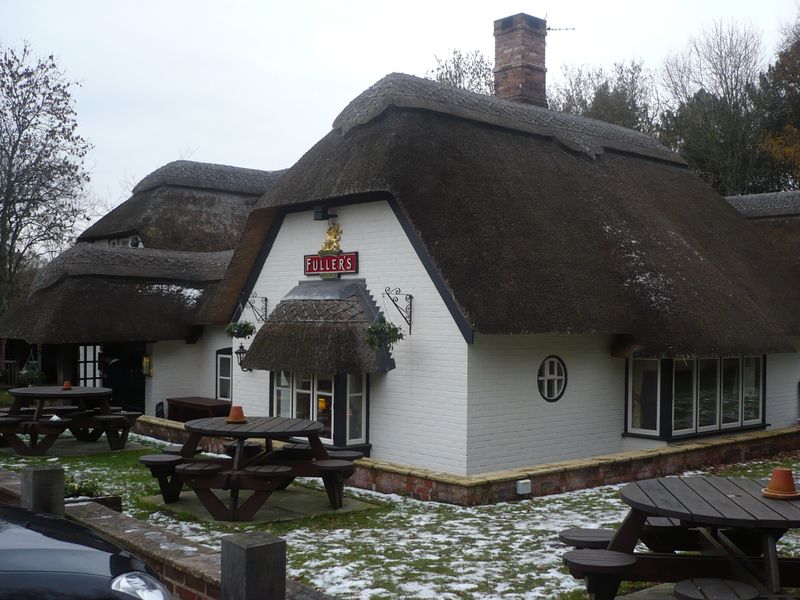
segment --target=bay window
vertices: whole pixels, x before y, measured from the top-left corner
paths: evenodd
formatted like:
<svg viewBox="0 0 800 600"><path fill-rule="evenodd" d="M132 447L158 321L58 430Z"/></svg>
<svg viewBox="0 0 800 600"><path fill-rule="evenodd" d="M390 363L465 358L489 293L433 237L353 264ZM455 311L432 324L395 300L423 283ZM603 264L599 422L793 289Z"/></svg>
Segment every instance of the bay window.
<svg viewBox="0 0 800 600"><path fill-rule="evenodd" d="M362 374L333 375L278 371L274 373L273 398L273 414L277 416L314 420L322 423L323 427L320 437L324 443L340 445L364 444L367 439L367 376Z"/></svg>
<svg viewBox="0 0 800 600"><path fill-rule="evenodd" d="M717 358L632 359L629 364L627 415L627 433L663 438L668 438L720 430L762 425L764 396L763 366L764 358L759 356L729 356Z"/></svg>

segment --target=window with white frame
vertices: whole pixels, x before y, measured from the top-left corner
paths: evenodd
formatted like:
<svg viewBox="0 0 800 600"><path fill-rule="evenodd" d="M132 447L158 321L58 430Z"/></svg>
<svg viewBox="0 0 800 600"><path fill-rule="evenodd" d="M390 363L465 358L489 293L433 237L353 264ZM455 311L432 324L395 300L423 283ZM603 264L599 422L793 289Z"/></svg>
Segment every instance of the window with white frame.
<svg viewBox="0 0 800 600"><path fill-rule="evenodd" d="M78 385L88 387L102 387L102 374L99 363L100 359L101 345L78 345Z"/></svg>
<svg viewBox="0 0 800 600"><path fill-rule="evenodd" d="M628 432L641 434L679 436L762 424L763 418L763 356L730 356L718 358L678 358L670 360L646 359L634 359L630 362L628 389ZM661 407L664 402L671 411L672 423L660 424ZM663 377L668 377L666 386L662 389ZM660 396L666 392L666 399Z"/></svg>
<svg viewBox="0 0 800 600"><path fill-rule="evenodd" d="M278 371L275 376L275 414L278 416L307 419L321 422L324 428L319 437L326 443L333 443L333 422L334 398L333 375L324 375L296 373L284 371Z"/></svg>
<svg viewBox="0 0 800 600"><path fill-rule="evenodd" d="M232 355L230 349L217 352L216 357L216 398L232 401Z"/></svg>
<svg viewBox="0 0 800 600"><path fill-rule="evenodd" d="M366 374L348 374L347 379L347 444L366 443Z"/></svg>

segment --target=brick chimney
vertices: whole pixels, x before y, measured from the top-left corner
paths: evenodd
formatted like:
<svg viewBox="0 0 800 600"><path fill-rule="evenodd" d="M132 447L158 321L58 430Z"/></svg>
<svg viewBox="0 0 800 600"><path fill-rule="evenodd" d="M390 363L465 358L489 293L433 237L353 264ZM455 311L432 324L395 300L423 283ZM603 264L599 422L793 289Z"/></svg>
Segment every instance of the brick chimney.
<svg viewBox="0 0 800 600"><path fill-rule="evenodd" d="M522 13L494 21L495 53L495 95L500 98L513 101L547 107L546 94L545 41L547 29L545 20Z"/></svg>

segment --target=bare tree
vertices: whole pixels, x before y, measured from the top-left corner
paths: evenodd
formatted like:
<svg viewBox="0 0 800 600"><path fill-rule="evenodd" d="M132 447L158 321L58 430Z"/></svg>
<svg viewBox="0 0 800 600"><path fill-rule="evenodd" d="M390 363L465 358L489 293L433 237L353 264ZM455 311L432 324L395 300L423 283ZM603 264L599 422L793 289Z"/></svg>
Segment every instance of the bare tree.
<svg viewBox="0 0 800 600"><path fill-rule="evenodd" d="M67 80L51 55L44 59L36 58L27 44L19 51L8 48L0 51L0 202L0 315L7 308L9 300L19 286L21 274L42 256L62 249L70 241L76 221L83 217L82 202L85 187L90 179L83 163L90 146L78 133L71 89L76 83Z"/></svg>
<svg viewBox="0 0 800 600"><path fill-rule="evenodd" d="M443 59L436 57L436 67L426 73L425 77L442 83L451 85L474 92L489 95L494 94L494 77L492 60L476 50L465 53L455 48L447 58Z"/></svg>
<svg viewBox="0 0 800 600"><path fill-rule="evenodd" d="M628 63L623 62L615 63L610 71L601 67L591 68L585 66L575 67L562 66L563 83L552 85L548 91L548 103L551 109L590 117L648 133L655 132L659 104L653 75L640 61L632 60Z"/></svg>
<svg viewBox="0 0 800 600"><path fill-rule="evenodd" d="M661 118L661 141L680 153L694 172L705 179L723 195L761 191L759 171L765 156L759 145L759 120L755 90L763 63L761 36L751 25L733 21L717 21L690 39L685 49L668 57L664 64L662 82L666 109Z"/></svg>

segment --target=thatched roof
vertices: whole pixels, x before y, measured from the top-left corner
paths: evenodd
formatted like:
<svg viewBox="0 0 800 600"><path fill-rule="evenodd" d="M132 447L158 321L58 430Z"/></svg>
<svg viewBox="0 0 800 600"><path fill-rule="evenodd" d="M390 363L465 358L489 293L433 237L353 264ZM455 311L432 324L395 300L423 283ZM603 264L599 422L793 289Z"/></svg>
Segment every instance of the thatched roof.
<svg viewBox="0 0 800 600"><path fill-rule="evenodd" d="M732 196L725 197L729 203L750 220L754 228L762 235L777 257L783 260L793 268L800 276L800 191L783 192Z"/></svg>
<svg viewBox="0 0 800 600"><path fill-rule="evenodd" d="M158 169L143 179L133 188L133 196L90 227L79 237L79 241L95 241L135 234L141 237L144 247L175 250L207 252L232 249L238 239L249 212L258 196L262 194L279 178L282 171L262 171L188 161L175 161Z"/></svg>
<svg viewBox="0 0 800 600"><path fill-rule="evenodd" d="M406 75L390 75L355 99L336 120L335 128L283 175L254 208L224 281L216 310L232 312L271 225L282 212L327 203L388 197L453 306L473 332L488 335L559 333L631 334L645 353L671 355L767 352L794 350L786 334L800 332L800 318L793 308L800 291L787 272L771 264L769 249L744 219L707 185L690 174L677 156L643 135L595 121L481 96Z"/></svg>
<svg viewBox="0 0 800 600"><path fill-rule="evenodd" d="M26 300L0 318L0 337L23 339L31 343L84 343L186 339L196 335L197 326L207 322L203 309L214 295L219 282L233 252L198 253L178 252L145 248L114 248L98 244L78 243L55 259L38 273Z"/></svg>
<svg viewBox="0 0 800 600"><path fill-rule="evenodd" d="M800 191L778 192L732 196L727 196L726 200L742 214L748 218L769 218L785 216L800 216Z"/></svg>
<svg viewBox="0 0 800 600"><path fill-rule="evenodd" d="M254 369L325 373L362 373L385 372L395 366L385 351L370 348L364 341L365 331L378 315L378 308L367 291L363 280L303 281L287 294L276 307L254 338L243 363L244 367Z"/></svg>

